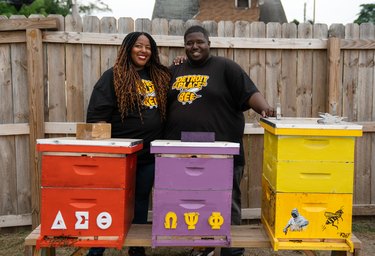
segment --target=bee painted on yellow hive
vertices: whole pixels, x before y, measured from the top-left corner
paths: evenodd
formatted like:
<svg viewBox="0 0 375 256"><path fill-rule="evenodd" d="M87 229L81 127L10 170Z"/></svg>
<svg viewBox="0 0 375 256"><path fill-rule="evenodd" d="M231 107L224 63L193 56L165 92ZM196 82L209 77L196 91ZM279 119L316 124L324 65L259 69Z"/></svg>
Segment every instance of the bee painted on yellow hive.
<svg viewBox="0 0 375 256"><path fill-rule="evenodd" d="M287 224L284 228L283 231L285 234L286 235L288 231L288 229L293 232L298 231L302 231L306 229L306 227L309 223L309 221L299 214L298 209L296 208L294 208L291 212L292 217L289 220Z"/></svg>
<svg viewBox="0 0 375 256"><path fill-rule="evenodd" d="M339 220L340 218L342 222L343 220L342 216L344 212L343 211L343 207L340 208L340 209L335 212L328 212L328 211L324 213L324 214L326 218L327 219L325 224L324 224L322 229L323 231L328 227L325 225L331 225L337 229L338 229Z"/></svg>

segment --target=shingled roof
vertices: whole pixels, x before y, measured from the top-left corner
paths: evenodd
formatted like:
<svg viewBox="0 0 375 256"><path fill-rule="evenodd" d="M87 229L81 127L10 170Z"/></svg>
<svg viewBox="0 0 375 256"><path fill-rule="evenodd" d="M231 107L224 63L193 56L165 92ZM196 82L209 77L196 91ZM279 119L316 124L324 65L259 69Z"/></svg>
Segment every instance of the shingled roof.
<svg viewBox="0 0 375 256"><path fill-rule="evenodd" d="M208 20L213 20L217 22L222 20L226 20L235 21L242 20L251 22L252 21L259 21L259 7L257 7L255 3L251 8L236 8L234 0L200 0L199 11L194 18L201 21Z"/></svg>
<svg viewBox="0 0 375 256"><path fill-rule="evenodd" d="M235 6L235 0L155 0L155 4L152 18L165 18L169 20L174 19L186 20L193 19L202 21L207 20L212 20L217 21L226 20L235 21L242 20L251 22L255 21L272 22L278 22L282 23L287 22L284 10L280 0L260 0L261 4L259 6L257 1L251 1L251 8L240 8Z"/></svg>
<svg viewBox="0 0 375 256"><path fill-rule="evenodd" d="M199 9L199 0L155 0L155 2L152 19L157 18L164 18L169 20L174 19L184 20L185 21L191 19L198 13Z"/></svg>

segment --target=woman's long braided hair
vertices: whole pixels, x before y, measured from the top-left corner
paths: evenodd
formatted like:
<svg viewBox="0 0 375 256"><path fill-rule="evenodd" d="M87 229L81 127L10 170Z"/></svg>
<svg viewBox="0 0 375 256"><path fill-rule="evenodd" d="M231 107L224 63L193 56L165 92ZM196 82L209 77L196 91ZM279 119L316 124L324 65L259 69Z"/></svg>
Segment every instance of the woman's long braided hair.
<svg viewBox="0 0 375 256"><path fill-rule="evenodd" d="M140 77L133 64L131 57L131 51L135 43L139 36L144 35L149 39L151 47L151 56L145 68L149 70L150 78L154 85L156 96L158 106L162 120L165 120L166 116L166 112L167 94L169 86L170 76L171 78L168 68L161 64L160 62L158 49L156 43L149 33L143 32L132 32L125 37L120 48L116 61L113 68L114 76L114 88L118 103L118 106L122 121L124 121L125 117L131 112L137 109L142 120L142 94L144 94L144 86L140 86L142 82Z"/></svg>

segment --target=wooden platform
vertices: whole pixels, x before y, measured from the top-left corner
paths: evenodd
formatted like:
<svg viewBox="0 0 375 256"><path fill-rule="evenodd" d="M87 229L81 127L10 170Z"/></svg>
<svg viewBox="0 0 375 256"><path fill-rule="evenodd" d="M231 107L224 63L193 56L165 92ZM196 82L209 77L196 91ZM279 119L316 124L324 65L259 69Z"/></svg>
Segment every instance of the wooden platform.
<svg viewBox="0 0 375 256"><path fill-rule="evenodd" d="M231 236L232 240L231 247L258 248L271 248L271 243L262 225L244 225L240 226L231 226ZM151 247L151 231L152 225L137 225L133 224L125 240L124 245L125 247L134 246L138 246ZM55 255L55 248L41 248L41 250L36 250L36 243L40 233L40 225L30 233L25 239L25 255L33 255L37 256L42 255ZM352 241L354 245L354 253L343 251L335 251L333 255L349 255L360 256L361 242L352 234ZM315 255L313 251L305 251L305 255ZM78 251L75 255L84 255Z"/></svg>

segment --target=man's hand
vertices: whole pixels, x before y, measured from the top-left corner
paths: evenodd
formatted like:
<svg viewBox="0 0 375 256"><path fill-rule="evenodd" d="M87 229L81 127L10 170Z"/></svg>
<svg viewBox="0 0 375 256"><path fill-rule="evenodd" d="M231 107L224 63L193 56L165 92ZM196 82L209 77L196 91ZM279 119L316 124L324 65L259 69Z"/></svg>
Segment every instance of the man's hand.
<svg viewBox="0 0 375 256"><path fill-rule="evenodd" d="M260 92L255 92L248 100L248 105L256 112L263 117L275 117L276 115L276 110L269 105L263 96Z"/></svg>
<svg viewBox="0 0 375 256"><path fill-rule="evenodd" d="M276 110L272 108L269 108L261 111L261 116L265 118L268 117L276 117Z"/></svg>
<svg viewBox="0 0 375 256"><path fill-rule="evenodd" d="M185 56L176 56L173 61L174 66L175 65L179 65L183 63L187 60L187 57Z"/></svg>

